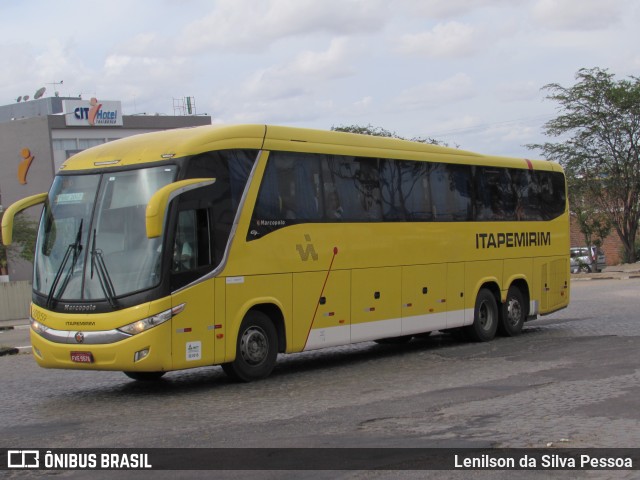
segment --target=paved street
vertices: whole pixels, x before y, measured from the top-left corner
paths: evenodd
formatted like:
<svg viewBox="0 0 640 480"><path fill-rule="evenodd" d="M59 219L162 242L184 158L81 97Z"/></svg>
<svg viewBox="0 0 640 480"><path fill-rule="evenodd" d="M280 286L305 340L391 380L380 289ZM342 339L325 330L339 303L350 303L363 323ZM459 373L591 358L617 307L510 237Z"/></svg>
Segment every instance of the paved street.
<svg viewBox="0 0 640 480"><path fill-rule="evenodd" d="M25 351L30 351L29 326L26 319L18 322L6 322L12 326L8 327L0 326L0 348L1 348L0 352L6 352L6 354L12 353L14 352L9 352L9 348L14 347L20 347ZM12 325L17 323L17 325Z"/></svg>
<svg viewBox="0 0 640 480"><path fill-rule="evenodd" d="M251 384L231 384L219 367L169 373L164 381L152 385L133 382L119 372L85 372L39 369L29 354L0 357L1 386L0 441L1 447L140 447L487 447L637 447L640 443L640 357L639 279L573 281L571 308L528 324L518 338L500 338L485 344L464 343L446 335L437 335L402 346L384 346L371 343L282 357L271 378ZM554 478L636 478L628 472L554 472ZM340 478L391 478L378 472L342 472ZM474 478L514 478L499 472L474 472ZM432 478L468 478L460 472L439 472ZM256 478L300 478L300 474L285 475L268 472ZM424 472L399 472L396 478L424 478ZM215 478L247 478L236 472L217 473ZM547 478L534 472L520 472L516 478ZM336 472L314 472L314 478L336 478ZM155 478L177 478L172 472L154 472ZM63 478L80 478L82 472L66 472ZM93 472L91 478L108 478L108 472Z"/></svg>

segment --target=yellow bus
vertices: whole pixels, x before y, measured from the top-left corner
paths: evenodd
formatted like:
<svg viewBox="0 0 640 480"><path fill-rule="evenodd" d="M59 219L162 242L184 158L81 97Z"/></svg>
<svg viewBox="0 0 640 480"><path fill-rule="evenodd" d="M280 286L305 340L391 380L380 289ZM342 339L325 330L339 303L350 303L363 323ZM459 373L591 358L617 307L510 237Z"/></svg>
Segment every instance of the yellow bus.
<svg viewBox="0 0 640 480"><path fill-rule="evenodd" d="M229 376L246 382L268 376L274 367L278 353L291 353L364 341L401 342L434 331L462 332L475 341L490 341L498 332L511 337L520 333L524 322L569 305L569 219L565 179L561 166L550 162L485 156L456 149L380 137L262 125L196 127L134 136L89 149L70 157L58 170L49 192L18 201L5 212L2 225L3 241L11 243L13 215L26 208L44 202L34 261L31 338L35 360L45 368L118 370L139 381L156 379L168 371L220 364Z"/></svg>

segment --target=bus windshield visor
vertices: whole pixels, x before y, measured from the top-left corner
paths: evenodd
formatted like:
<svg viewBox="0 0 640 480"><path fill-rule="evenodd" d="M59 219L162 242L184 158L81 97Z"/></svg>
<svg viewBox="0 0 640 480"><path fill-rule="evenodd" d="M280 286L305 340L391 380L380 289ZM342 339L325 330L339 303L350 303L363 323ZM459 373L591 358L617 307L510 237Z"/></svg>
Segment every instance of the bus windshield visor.
<svg viewBox="0 0 640 480"><path fill-rule="evenodd" d="M177 167L171 165L166 166L99 174L56 177L43 211L34 263L34 290L47 297L48 307L60 300L71 301L88 301L107 300L112 306L116 305L115 298L159 285L162 248L161 238L147 239L145 228L145 212L148 201L158 189L174 181Z"/></svg>

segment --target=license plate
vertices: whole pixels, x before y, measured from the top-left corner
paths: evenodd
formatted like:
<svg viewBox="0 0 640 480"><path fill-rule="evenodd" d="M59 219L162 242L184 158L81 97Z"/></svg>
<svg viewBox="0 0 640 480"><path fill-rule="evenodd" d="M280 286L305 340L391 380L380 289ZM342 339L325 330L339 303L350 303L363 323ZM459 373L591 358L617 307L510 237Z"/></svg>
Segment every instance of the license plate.
<svg viewBox="0 0 640 480"><path fill-rule="evenodd" d="M91 352L81 352L77 351L75 352L71 352L71 360L72 362L81 363L93 363L94 360Z"/></svg>

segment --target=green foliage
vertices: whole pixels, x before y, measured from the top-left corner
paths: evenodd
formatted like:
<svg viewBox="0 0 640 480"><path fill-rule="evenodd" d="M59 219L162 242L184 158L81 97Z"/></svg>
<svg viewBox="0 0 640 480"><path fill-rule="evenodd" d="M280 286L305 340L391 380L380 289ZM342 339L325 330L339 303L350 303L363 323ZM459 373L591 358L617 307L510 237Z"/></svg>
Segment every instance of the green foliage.
<svg viewBox="0 0 640 480"><path fill-rule="evenodd" d="M635 263L630 260L629 255L625 247L623 245L620 249L619 254L622 263ZM640 240L636 240L635 247L636 258L640 258Z"/></svg>
<svg viewBox="0 0 640 480"><path fill-rule="evenodd" d="M392 132L381 127L375 127L370 124L363 126L353 124L355 125L348 125L332 126L330 130L335 131L383 137L399 139L448 147L449 145L445 142L440 141L429 137L418 137L408 138L400 136L396 132ZM454 147L458 148L458 144Z"/></svg>
<svg viewBox="0 0 640 480"><path fill-rule="evenodd" d="M604 239L611 233L612 227L610 219L605 215L600 212L595 211L591 209L577 211L574 209L579 227L584 236L585 241L585 245L594 245L599 247L602 246Z"/></svg>
<svg viewBox="0 0 640 480"><path fill-rule="evenodd" d="M592 202L585 200L589 198L589 192L584 191L586 184L571 178L568 180L571 209L575 216L579 227L584 236L585 245L592 245L601 246L605 238L609 236L613 226L610 217L604 212L599 210Z"/></svg>
<svg viewBox="0 0 640 480"><path fill-rule="evenodd" d="M12 245L6 247L0 240L0 270L6 271L8 260L20 258L27 261L32 262L34 258L37 228L37 223L25 214L21 213L14 217L13 240ZM0 222L4 214L0 213Z"/></svg>
<svg viewBox="0 0 640 480"><path fill-rule="evenodd" d="M559 115L545 124L544 132L547 136L556 138L560 141L531 145L527 147L541 150L547 159L557 161L563 165L568 179L573 210L578 213L583 206L588 206L592 217L601 217L613 226L623 242L627 258L634 263L638 258L635 249L635 242L640 220L640 79L635 77L617 81L605 68L580 69L576 75L577 84L566 88L554 82L542 88L548 91L547 99L557 102ZM584 230L585 235L592 234Z"/></svg>

